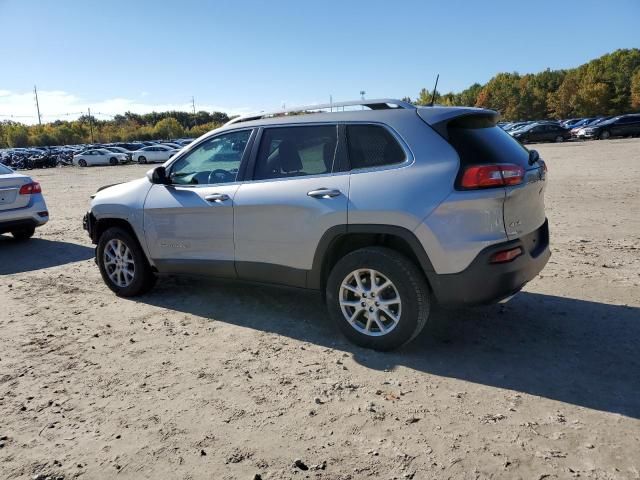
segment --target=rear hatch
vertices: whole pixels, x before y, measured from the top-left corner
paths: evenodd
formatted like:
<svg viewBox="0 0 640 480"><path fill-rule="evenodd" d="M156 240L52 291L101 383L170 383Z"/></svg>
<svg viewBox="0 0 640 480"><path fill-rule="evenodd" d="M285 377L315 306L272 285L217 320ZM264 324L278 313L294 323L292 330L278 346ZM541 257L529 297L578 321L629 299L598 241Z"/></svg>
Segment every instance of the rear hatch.
<svg viewBox="0 0 640 480"><path fill-rule="evenodd" d="M19 191L21 186L31 181L29 177L11 172L7 174L2 174L3 170L0 165L0 211L11 210L28 206L31 195L19 195Z"/></svg>
<svg viewBox="0 0 640 480"><path fill-rule="evenodd" d="M471 112L462 109L463 115L443 120L432 127L445 137L458 153L460 158L460 173L456 181L456 189L463 190L467 189L462 184L464 172L470 167L496 165L500 169L496 174L503 180L500 184L471 187L477 189L500 188L504 193L503 215L505 232L509 240L519 238L540 228L545 222L544 194L546 182L546 166L543 161L533 154L496 124L498 116L495 112L486 111ZM510 174L514 174L513 183L505 176Z"/></svg>

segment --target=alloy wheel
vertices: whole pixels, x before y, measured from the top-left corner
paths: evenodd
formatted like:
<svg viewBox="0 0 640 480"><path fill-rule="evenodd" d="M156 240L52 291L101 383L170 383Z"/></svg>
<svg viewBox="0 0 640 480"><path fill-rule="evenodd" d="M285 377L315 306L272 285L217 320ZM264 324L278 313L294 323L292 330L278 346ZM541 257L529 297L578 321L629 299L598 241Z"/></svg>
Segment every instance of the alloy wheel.
<svg viewBox="0 0 640 480"><path fill-rule="evenodd" d="M399 292L391 280L379 271L372 269L358 269L348 274L341 283L339 294L339 302L342 313L346 321L357 331L369 336L381 336L390 333L400 322L402 304Z"/></svg>
<svg viewBox="0 0 640 480"><path fill-rule="evenodd" d="M135 277L135 264L131 250L124 242L118 239L112 239L105 245L103 256L103 261L106 272L110 280L116 285L121 288L128 287L133 281Z"/></svg>

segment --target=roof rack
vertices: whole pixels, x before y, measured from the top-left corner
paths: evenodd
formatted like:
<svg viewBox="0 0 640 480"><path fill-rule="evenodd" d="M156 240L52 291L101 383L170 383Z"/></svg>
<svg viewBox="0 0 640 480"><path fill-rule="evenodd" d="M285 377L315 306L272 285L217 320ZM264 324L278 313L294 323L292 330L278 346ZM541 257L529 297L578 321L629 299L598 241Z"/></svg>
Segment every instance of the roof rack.
<svg viewBox="0 0 640 480"><path fill-rule="evenodd" d="M340 107L355 106L361 106L366 107L372 110L397 109L415 109L415 106L405 101L394 99L380 99L364 100L357 100L295 107L273 111L255 113L241 116L231 119L225 126L237 123L290 114L291 113L316 113L320 110L329 110L338 112Z"/></svg>

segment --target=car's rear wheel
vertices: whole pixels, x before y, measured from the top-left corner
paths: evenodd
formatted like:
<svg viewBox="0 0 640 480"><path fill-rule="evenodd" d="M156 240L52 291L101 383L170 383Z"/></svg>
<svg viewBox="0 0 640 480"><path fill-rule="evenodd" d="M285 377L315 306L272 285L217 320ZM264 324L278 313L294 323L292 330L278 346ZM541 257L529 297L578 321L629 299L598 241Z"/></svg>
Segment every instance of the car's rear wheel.
<svg viewBox="0 0 640 480"><path fill-rule="evenodd" d="M332 270L327 281L326 292L327 305L331 315L344 335L353 342L364 347L383 351L395 349L410 341L418 335L426 323L430 309L430 293L424 276L417 266L406 257L390 249L379 247L367 247L350 253L338 261Z"/></svg>
<svg viewBox="0 0 640 480"><path fill-rule="evenodd" d="M560 143L564 141L564 137L560 135L558 135L557 137L556 135L555 141L556 143Z"/></svg>
<svg viewBox="0 0 640 480"><path fill-rule="evenodd" d="M86 160L82 159L81 158L78 162L79 166L84 167L88 166L87 165L87 164Z"/></svg>
<svg viewBox="0 0 640 480"><path fill-rule="evenodd" d="M605 130L600 133L599 138L603 140L610 138L610 132L606 130Z"/></svg>
<svg viewBox="0 0 640 480"><path fill-rule="evenodd" d="M147 161L146 157L142 156L141 156L139 157L138 158L138 162L141 164L146 164L147 162Z"/></svg>
<svg viewBox="0 0 640 480"><path fill-rule="evenodd" d="M17 230L11 232L12 236L17 240L26 240L30 238L34 235L35 231L35 227L30 227L28 228L24 228Z"/></svg>
<svg viewBox="0 0 640 480"><path fill-rule="evenodd" d="M110 165L114 166L118 164L118 162L117 158L113 157L111 157L109 161Z"/></svg>
<svg viewBox="0 0 640 480"><path fill-rule="evenodd" d="M154 286L156 279L138 242L130 233L120 227L113 227L108 229L100 236L96 253L97 261L103 279L107 286L119 296L128 297L140 295L148 291Z"/></svg>

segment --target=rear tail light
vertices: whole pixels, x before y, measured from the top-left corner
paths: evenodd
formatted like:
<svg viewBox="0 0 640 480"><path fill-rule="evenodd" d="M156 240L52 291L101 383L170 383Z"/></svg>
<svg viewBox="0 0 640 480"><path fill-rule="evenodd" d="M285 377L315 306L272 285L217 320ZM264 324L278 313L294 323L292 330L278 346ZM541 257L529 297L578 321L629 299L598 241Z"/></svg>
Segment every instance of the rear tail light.
<svg viewBox="0 0 640 480"><path fill-rule="evenodd" d="M490 259L490 263L506 263L511 261L520 256L523 252L521 247L517 247L508 250L500 251L492 255Z"/></svg>
<svg viewBox="0 0 640 480"><path fill-rule="evenodd" d="M488 165L475 165L467 167L464 171L460 184L465 189L475 189L515 185L522 183L524 176L524 167L513 164L490 164Z"/></svg>
<svg viewBox="0 0 640 480"><path fill-rule="evenodd" d="M25 195L41 193L41 187L39 183L37 182L32 182L22 185L19 191L20 196L21 195Z"/></svg>

